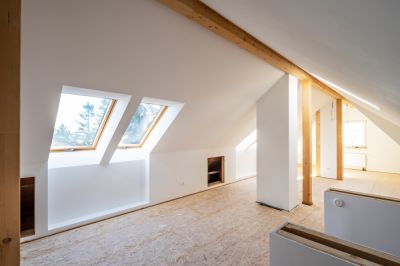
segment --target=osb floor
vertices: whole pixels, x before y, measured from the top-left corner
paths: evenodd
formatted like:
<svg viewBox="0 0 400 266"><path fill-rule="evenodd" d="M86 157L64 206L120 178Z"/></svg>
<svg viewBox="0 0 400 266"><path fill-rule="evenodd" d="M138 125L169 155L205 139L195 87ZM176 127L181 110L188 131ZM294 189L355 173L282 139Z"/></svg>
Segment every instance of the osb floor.
<svg viewBox="0 0 400 266"><path fill-rule="evenodd" d="M268 265L268 257L269 253L268 232L287 220L319 230L323 230L323 191L331 186L400 198L400 175L351 171L346 171L344 182L321 178L313 178L314 205L310 207L301 205L290 213L261 206L255 203L256 195L256 179L252 178L229 185L220 187L180 199L66 232L24 244L21 253L22 265Z"/></svg>

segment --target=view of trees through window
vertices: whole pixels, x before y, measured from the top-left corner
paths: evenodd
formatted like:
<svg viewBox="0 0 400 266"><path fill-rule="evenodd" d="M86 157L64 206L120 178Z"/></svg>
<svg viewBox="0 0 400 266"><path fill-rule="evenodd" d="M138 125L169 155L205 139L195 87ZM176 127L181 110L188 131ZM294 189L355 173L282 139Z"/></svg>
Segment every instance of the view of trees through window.
<svg viewBox="0 0 400 266"><path fill-rule="evenodd" d="M138 108L129 125L120 143L120 146L140 145L147 132L152 126L155 122L156 119L165 107L160 105L144 103L141 103Z"/></svg>
<svg viewBox="0 0 400 266"><path fill-rule="evenodd" d="M62 94L61 97L56 122L51 148L53 149L62 148L86 147L94 146L94 142L112 101L111 99L85 96L68 94Z"/></svg>

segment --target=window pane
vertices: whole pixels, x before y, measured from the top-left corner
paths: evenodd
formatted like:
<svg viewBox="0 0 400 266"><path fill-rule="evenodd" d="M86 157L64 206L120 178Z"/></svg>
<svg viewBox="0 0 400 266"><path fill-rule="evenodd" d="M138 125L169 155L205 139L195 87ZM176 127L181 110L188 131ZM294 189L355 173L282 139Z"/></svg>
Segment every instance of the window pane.
<svg viewBox="0 0 400 266"><path fill-rule="evenodd" d="M344 145L348 147L365 147L366 145L366 122L364 121L355 121L353 122L345 122L344 125L343 135L344 137Z"/></svg>
<svg viewBox="0 0 400 266"><path fill-rule="evenodd" d="M61 148L88 147L93 145L99 130L112 101L111 99L93 97L67 94L62 94L60 101L52 143L51 147L52 149Z"/></svg>
<svg viewBox="0 0 400 266"><path fill-rule="evenodd" d="M140 144L146 134L148 130L150 130L156 119L162 110L163 110L164 106L153 104L141 103L138 108L120 142L120 146L132 145L136 145Z"/></svg>

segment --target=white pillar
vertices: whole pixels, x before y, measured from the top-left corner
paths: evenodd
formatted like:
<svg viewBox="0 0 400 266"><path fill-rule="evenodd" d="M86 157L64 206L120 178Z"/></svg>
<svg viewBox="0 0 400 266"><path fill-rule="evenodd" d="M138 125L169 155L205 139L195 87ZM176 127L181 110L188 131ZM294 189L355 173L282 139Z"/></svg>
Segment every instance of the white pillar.
<svg viewBox="0 0 400 266"><path fill-rule="evenodd" d="M322 177L336 179L337 177L337 149L336 142L337 144L336 132L337 134L336 125L336 101L333 99L330 103L321 108L320 113L320 176Z"/></svg>
<svg viewBox="0 0 400 266"><path fill-rule="evenodd" d="M298 83L296 78L285 74L266 94L261 97L257 103L257 202L281 209L290 210L294 208L298 203L297 174L297 142L298 126L297 105Z"/></svg>

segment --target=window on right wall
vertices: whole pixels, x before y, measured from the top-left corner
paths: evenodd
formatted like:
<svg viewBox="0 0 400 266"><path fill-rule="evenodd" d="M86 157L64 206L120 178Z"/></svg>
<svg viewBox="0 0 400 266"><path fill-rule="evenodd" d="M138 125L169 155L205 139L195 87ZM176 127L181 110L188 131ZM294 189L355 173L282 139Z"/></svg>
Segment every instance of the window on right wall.
<svg viewBox="0 0 400 266"><path fill-rule="evenodd" d="M367 147L366 138L366 131L367 121L346 121L348 122L344 122L343 133L343 142L345 147L352 148L365 148Z"/></svg>
<svg viewBox="0 0 400 266"><path fill-rule="evenodd" d="M148 137L159 121L167 109L167 106L160 105L148 103L141 103L133 116L129 125L126 131L123 136L118 148L139 148L143 146Z"/></svg>

